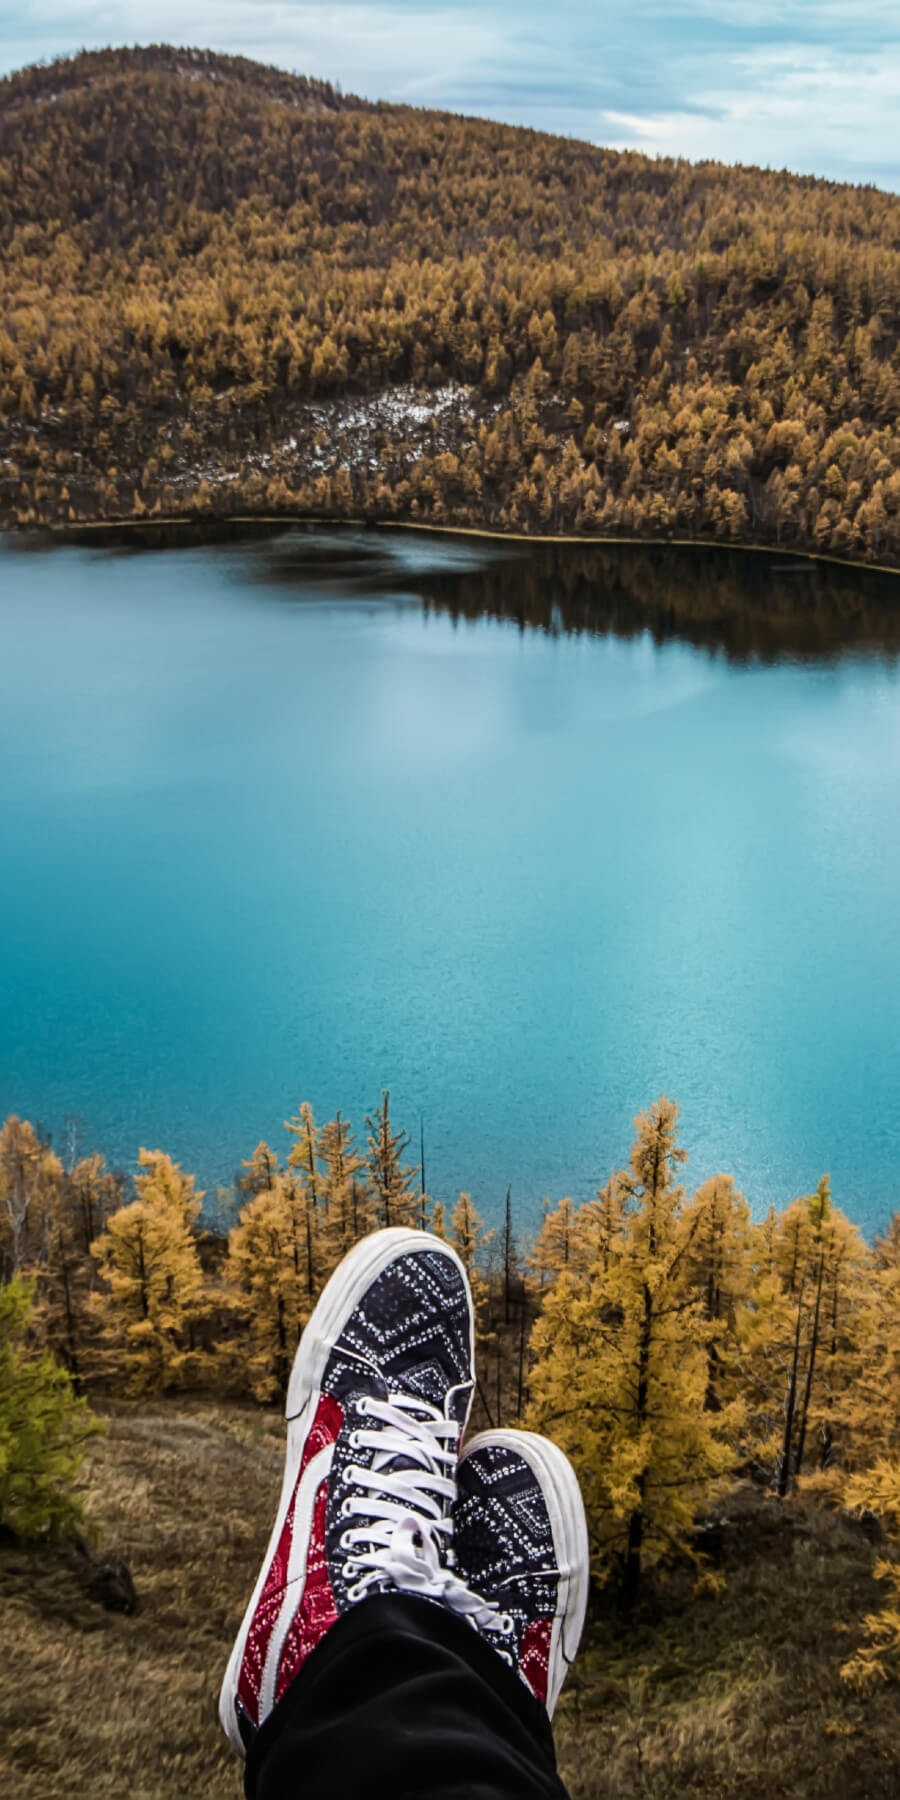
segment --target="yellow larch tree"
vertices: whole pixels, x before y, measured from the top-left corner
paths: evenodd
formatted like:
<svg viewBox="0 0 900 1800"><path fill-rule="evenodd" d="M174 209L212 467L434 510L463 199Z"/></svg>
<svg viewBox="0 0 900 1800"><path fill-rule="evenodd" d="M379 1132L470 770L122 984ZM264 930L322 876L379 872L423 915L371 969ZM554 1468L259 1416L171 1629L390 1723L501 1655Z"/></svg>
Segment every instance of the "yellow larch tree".
<svg viewBox="0 0 900 1800"><path fill-rule="evenodd" d="M488 1316L489 1286L483 1264L484 1253L495 1233L484 1229L483 1220L474 1205L470 1193L461 1192L451 1214L447 1239L457 1252L466 1270L472 1295L475 1324L476 1363L481 1401L489 1422L495 1426L498 1421L485 1390L486 1361L489 1348L494 1345L495 1335Z"/></svg>
<svg viewBox="0 0 900 1800"><path fill-rule="evenodd" d="M8 1280L24 1268L33 1266L40 1257L47 1214L62 1176L62 1165L47 1143L42 1140L29 1122L11 1114L0 1129L0 1280Z"/></svg>
<svg viewBox="0 0 900 1800"><path fill-rule="evenodd" d="M367 1145L366 1165L369 1185L374 1202L377 1224L381 1226L424 1226L427 1216L421 1192L416 1182L417 1171L402 1161L410 1142L406 1132L393 1130L390 1109L390 1090L383 1090L379 1105L372 1114L366 1115Z"/></svg>
<svg viewBox="0 0 900 1800"><path fill-rule="evenodd" d="M71 1375L78 1391L92 1371L98 1317L93 1303L98 1270L90 1246L112 1212L122 1203L122 1180L107 1169L103 1158L96 1154L81 1158L72 1170L61 1172L51 1191L45 1217L40 1260L31 1265L36 1281L35 1321L46 1343Z"/></svg>
<svg viewBox="0 0 900 1800"><path fill-rule="evenodd" d="M249 1387L255 1398L265 1400L285 1394L296 1347L315 1304L318 1289L309 1285L309 1200L303 1184L291 1170L278 1174L272 1182L242 1208L229 1236L224 1280L243 1322L243 1335L233 1351L239 1387Z"/></svg>
<svg viewBox="0 0 900 1800"><path fill-rule="evenodd" d="M841 1396L852 1377L862 1283L870 1257L855 1226L832 1203L828 1176L823 1176L814 1193L794 1201L781 1215L772 1213L755 1232L754 1267L747 1303L740 1322L742 1388L749 1406L748 1450L759 1471L767 1475L782 1499L790 1494L807 1461L811 1441L816 1441L818 1467L826 1467L833 1453L834 1435L842 1416Z"/></svg>
<svg viewBox="0 0 900 1800"><path fill-rule="evenodd" d="M686 1261L697 1220L684 1221L685 1194L675 1177L686 1155L676 1142L677 1107L664 1097L638 1118L629 1167L618 1179L627 1209L616 1255L607 1270L598 1263L587 1282L563 1271L547 1295L531 1341L535 1356L528 1423L554 1437L571 1456L581 1480L588 1513L595 1571L604 1580L617 1571L625 1604L636 1600L643 1568L666 1554L687 1551L697 1509L726 1485L736 1462L732 1440L741 1418L737 1401L714 1413L707 1408L708 1346L713 1329L686 1281Z"/></svg>
<svg viewBox="0 0 900 1800"><path fill-rule="evenodd" d="M305 1252L305 1279L308 1292L316 1297L324 1284L322 1231L325 1197L319 1164L320 1136L311 1105L304 1101L294 1116L285 1122L285 1128L292 1134L294 1141L288 1156L288 1167L293 1173L294 1183L303 1199Z"/></svg>
<svg viewBox="0 0 900 1800"><path fill-rule="evenodd" d="M718 1174L702 1184L683 1209L682 1220L688 1239L683 1272L690 1291L701 1304L703 1317L710 1328L708 1343L708 1373L707 1406L716 1411L724 1401L735 1399L738 1387L738 1337L741 1314L746 1305L752 1274L752 1230L749 1205L730 1176Z"/></svg>
<svg viewBox="0 0 900 1800"><path fill-rule="evenodd" d="M896 1557L900 1543L900 1459L881 1459L870 1468L853 1475L843 1497L849 1509L875 1514L883 1523L893 1550L893 1557L881 1557L876 1560L874 1574L885 1584L886 1596L883 1606L875 1613L866 1616L863 1622L864 1637L854 1654L841 1668L841 1677L856 1691L863 1694L890 1680L900 1680L900 1560Z"/></svg>
<svg viewBox="0 0 900 1800"><path fill-rule="evenodd" d="M158 1393L184 1385L202 1366L204 1358L195 1341L195 1329L210 1307L198 1251L196 1229L202 1198L195 1190L194 1181L165 1152L140 1150L140 1173L135 1177L136 1199L113 1213L91 1248L103 1281L94 1301L105 1346L105 1368L124 1369L129 1390L134 1393Z"/></svg>
<svg viewBox="0 0 900 1800"><path fill-rule="evenodd" d="M271 1188L279 1171L279 1160L277 1154L265 1141L260 1140L250 1158L244 1160L242 1164L242 1173L238 1176L236 1184L238 1191L251 1197Z"/></svg>
<svg viewBox="0 0 900 1800"><path fill-rule="evenodd" d="M553 1209L545 1199L541 1226L528 1252L528 1264L539 1294L547 1290L560 1275L569 1270L574 1251L574 1240L577 1210L571 1197L564 1197Z"/></svg>
<svg viewBox="0 0 900 1800"><path fill-rule="evenodd" d="M319 1139L321 1170L319 1188L322 1204L321 1230L323 1273L327 1278L357 1241L374 1228L374 1211L371 1196L363 1178L365 1163L355 1144L351 1125L339 1113L322 1127Z"/></svg>

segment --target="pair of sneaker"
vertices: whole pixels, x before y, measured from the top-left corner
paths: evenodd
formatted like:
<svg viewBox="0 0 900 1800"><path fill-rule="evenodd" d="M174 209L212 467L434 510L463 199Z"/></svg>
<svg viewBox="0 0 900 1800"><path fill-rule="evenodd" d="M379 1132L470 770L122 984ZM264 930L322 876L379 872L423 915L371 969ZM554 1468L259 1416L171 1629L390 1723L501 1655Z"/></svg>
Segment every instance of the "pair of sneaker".
<svg viewBox="0 0 900 1800"><path fill-rule="evenodd" d="M327 1632L347 1610L379 1592L404 1592L443 1606L470 1622L551 1714L581 1636L588 1589L588 1546L583 1504L575 1475L563 1453L547 1439L515 1430L496 1430L474 1437L459 1454L474 1391L474 1322L470 1289L463 1264L450 1245L422 1231L394 1228L375 1232L355 1246L330 1279L301 1338L288 1389L286 1462L280 1501L266 1555L228 1664L220 1693L220 1720L234 1750L246 1755L257 1732Z"/></svg>

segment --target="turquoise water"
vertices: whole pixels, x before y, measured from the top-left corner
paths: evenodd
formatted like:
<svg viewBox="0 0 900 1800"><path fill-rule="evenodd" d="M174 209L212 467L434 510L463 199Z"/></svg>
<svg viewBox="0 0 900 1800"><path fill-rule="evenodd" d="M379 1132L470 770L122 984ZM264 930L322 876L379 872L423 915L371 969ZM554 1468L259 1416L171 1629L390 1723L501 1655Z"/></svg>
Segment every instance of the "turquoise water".
<svg viewBox="0 0 900 1800"><path fill-rule="evenodd" d="M847 575L839 592L811 591L802 569L644 559L487 558L479 548L406 538L307 540L298 535L126 555L105 548L0 546L0 1110L40 1119L61 1142L67 1115L79 1115L81 1143L130 1168L140 1144L165 1147L195 1172L210 1196L305 1097L324 1119L339 1107L359 1125L384 1085L416 1142L423 1115L429 1189L447 1199L465 1185L494 1222L509 1184L521 1226L535 1223L542 1195L586 1197L627 1154L633 1114L664 1090L680 1101L691 1183L721 1168L733 1172L757 1211L809 1190L828 1169L837 1201L870 1231L900 1204L900 683L895 647L900 581L881 585L875 624ZM520 628L515 610L552 628Z"/></svg>

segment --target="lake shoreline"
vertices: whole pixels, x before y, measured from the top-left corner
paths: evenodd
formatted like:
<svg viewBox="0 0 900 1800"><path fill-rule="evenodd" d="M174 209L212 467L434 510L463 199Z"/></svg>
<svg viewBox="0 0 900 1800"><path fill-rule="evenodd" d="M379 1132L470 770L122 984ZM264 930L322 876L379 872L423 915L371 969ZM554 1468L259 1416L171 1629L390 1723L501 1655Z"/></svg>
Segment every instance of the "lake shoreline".
<svg viewBox="0 0 900 1800"><path fill-rule="evenodd" d="M346 530L413 532L451 539L459 538L511 544L608 548L629 546L665 549L708 550L793 559L802 564L839 568L900 578L900 566L852 559L793 547L714 538L682 538L678 537L498 531L486 527L443 524L417 520L375 519L363 516L339 518L313 514L208 514L201 512L148 517L135 515L22 525L0 519L0 534L14 538L38 538L45 535L63 540L95 532L209 527L212 536L218 527L241 526L301 527L340 532Z"/></svg>

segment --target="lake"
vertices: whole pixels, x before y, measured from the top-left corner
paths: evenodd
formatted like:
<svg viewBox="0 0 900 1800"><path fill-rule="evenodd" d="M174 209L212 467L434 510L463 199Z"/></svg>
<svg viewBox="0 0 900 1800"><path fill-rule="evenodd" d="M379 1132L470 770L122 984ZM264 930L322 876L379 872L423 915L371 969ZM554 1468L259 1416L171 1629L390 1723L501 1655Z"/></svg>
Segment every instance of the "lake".
<svg viewBox="0 0 900 1800"><path fill-rule="evenodd" d="M495 1224L509 1185L519 1226L534 1226L543 1196L586 1198L628 1154L633 1115L664 1090L680 1102L691 1186L720 1168L733 1173L758 1214L831 1176L835 1201L872 1232L900 1202L900 578L709 550L511 546L400 533L292 531L202 538L159 534L65 544L0 539L0 1109L43 1121L59 1146L74 1115L80 1144L129 1169L140 1145L166 1148L198 1176L209 1204L262 1136L283 1143L282 1121L306 1098L323 1120L340 1107L358 1128L385 1085L417 1148L423 1118L429 1191L447 1200L465 1186Z"/></svg>

